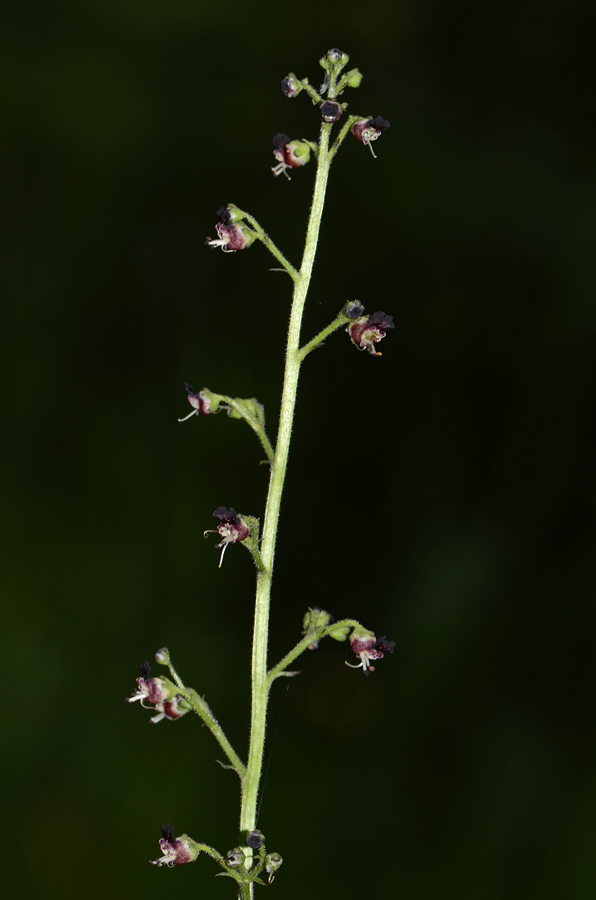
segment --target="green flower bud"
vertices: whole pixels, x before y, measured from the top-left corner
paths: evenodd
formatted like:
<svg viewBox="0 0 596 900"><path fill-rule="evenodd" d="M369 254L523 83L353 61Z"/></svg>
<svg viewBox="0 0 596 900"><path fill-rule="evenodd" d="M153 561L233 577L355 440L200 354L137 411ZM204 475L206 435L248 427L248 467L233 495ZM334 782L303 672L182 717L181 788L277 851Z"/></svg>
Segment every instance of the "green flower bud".
<svg viewBox="0 0 596 900"><path fill-rule="evenodd" d="M164 647L159 650L155 653L155 660L160 664L165 666L169 665L170 659L170 655L168 649Z"/></svg>
<svg viewBox="0 0 596 900"><path fill-rule="evenodd" d="M350 87L355 88L359 87L363 77L362 73L356 68L349 71L344 77L344 81L345 85Z"/></svg>
<svg viewBox="0 0 596 900"><path fill-rule="evenodd" d="M315 607L308 610L303 619L303 634L308 635L316 632L325 627L333 621L333 615L324 610ZM310 644L308 649L313 650L317 649L319 644L319 638Z"/></svg>
<svg viewBox="0 0 596 900"><path fill-rule="evenodd" d="M339 625L329 632L329 636L334 639L338 641L345 641L349 634L351 630L351 626L347 625Z"/></svg>

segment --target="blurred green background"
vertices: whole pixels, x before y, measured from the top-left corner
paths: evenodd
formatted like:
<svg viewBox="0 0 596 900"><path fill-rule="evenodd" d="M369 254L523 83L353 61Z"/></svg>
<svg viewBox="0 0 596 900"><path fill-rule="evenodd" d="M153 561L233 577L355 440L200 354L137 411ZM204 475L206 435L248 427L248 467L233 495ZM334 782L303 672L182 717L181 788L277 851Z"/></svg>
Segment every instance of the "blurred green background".
<svg viewBox="0 0 596 900"><path fill-rule="evenodd" d="M285 863L268 895L289 898L393 894L411 900L592 899L596 890L596 811L593 526L595 202L593 5L583 1L532 3L348 2L327 11L315 2L208 4L199 0L12 0L2 10L2 264L4 555L2 567L4 715L2 750L5 849L2 877L11 897L49 899L234 897L208 858L173 871L150 868L163 821L225 851L237 843L237 783L212 760L220 754L210 735L190 718L151 726L148 712L127 704L141 661L166 644L185 680L205 695L242 756L246 748L253 569L244 549L230 548L223 569L204 531L219 504L260 516L268 477L259 446L246 427L223 416L176 422L189 411L182 383L262 400L274 436L291 290L262 246L229 257L204 247L220 206L233 201L254 214L293 261L298 262L312 187L313 165L295 173L291 182L271 177L273 134L317 138L317 113L304 96L289 102L278 86L289 70L320 84L319 56L338 45L365 74L361 88L344 96L352 111L391 120L373 158L350 138L334 164L304 333L314 335L350 297L396 318L379 360L357 352L341 331L305 363L278 544L270 650L274 662L298 639L304 609L313 603L358 619L398 644L368 680L345 666L345 646L329 642L302 660L300 677L277 686L272 699L268 770L259 825Z"/></svg>

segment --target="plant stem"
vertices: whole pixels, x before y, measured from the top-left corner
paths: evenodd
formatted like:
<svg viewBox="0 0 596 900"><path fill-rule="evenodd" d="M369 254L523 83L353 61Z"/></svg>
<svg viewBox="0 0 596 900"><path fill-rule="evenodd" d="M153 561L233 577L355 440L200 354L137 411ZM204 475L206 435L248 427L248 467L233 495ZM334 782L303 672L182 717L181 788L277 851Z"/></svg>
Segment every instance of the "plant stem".
<svg viewBox="0 0 596 900"><path fill-rule="evenodd" d="M291 315L287 341L286 359L279 426L274 460L271 471L261 544L261 555L265 570L257 575L252 658L252 694L250 744L246 772L242 785L240 832L251 832L256 825L258 794L262 769L268 696L270 686L267 670L267 649L270 603L270 592L280 505L287 465L301 359L299 351L300 333L304 307L312 273L324 204L331 157L328 152L330 124L322 123L320 135L317 170L311 209L301 267L295 282Z"/></svg>
<svg viewBox="0 0 596 900"><path fill-rule="evenodd" d="M229 761L231 766L237 773L241 781L245 774L245 766L235 752L219 723L205 700L193 690L185 689L184 692L194 711L203 721L207 726L219 744Z"/></svg>
<svg viewBox="0 0 596 900"><path fill-rule="evenodd" d="M286 258L255 218L248 213L241 211L244 217L255 229L257 234L257 238L262 241L272 254L282 265L295 282L298 282L299 274L296 270Z"/></svg>
<svg viewBox="0 0 596 900"><path fill-rule="evenodd" d="M321 345L324 339L344 324L349 323L352 321L349 317L341 314L336 319L320 332L315 337L299 350L299 358L301 362L312 350Z"/></svg>

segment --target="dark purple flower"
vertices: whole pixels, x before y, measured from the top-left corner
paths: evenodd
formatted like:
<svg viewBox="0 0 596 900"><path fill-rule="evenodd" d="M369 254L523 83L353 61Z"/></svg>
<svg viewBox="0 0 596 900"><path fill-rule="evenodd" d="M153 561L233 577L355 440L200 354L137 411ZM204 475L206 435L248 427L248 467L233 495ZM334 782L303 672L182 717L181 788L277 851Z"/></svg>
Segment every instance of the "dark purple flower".
<svg viewBox="0 0 596 900"><path fill-rule="evenodd" d="M250 528L242 516L239 515L234 508L228 508L221 506L212 513L213 517L219 521L216 531L223 539L219 544L215 545L215 549L222 549L219 565L221 567L224 555L228 545L244 541L250 536ZM204 531L204 537L209 533L215 533L211 530Z"/></svg>
<svg viewBox="0 0 596 900"><path fill-rule="evenodd" d="M390 123L379 116L375 118L366 118L358 119L351 127L352 133L357 140L368 146L373 156L375 156L371 143L377 140L382 132L390 127Z"/></svg>
<svg viewBox="0 0 596 900"><path fill-rule="evenodd" d="M151 864L161 866L167 865L169 867L176 865L181 865L192 862L198 857L200 851L198 846L188 835L184 834L174 839L174 830L172 826L166 823L161 828L163 836L159 842L160 848L163 855L156 860L150 860Z"/></svg>
<svg viewBox="0 0 596 900"><path fill-rule="evenodd" d="M254 850L259 849L263 844L265 839L263 834L259 830L255 830L247 834L246 838L246 842L247 846Z"/></svg>
<svg viewBox="0 0 596 900"><path fill-rule="evenodd" d="M369 354L381 356L375 349L375 344L386 336L386 331L394 328L393 318L382 311L378 311L368 316L360 316L347 326L346 330L350 335L352 342L361 350L367 349Z"/></svg>
<svg viewBox="0 0 596 900"><path fill-rule="evenodd" d="M283 133L279 133L273 139L273 144L276 149L273 152L278 164L270 169L276 177L282 173L288 177L286 169L302 167L309 161L311 148L308 142L296 140L290 141L289 137Z"/></svg>
<svg viewBox="0 0 596 900"><path fill-rule="evenodd" d="M355 628L350 638L350 644L352 652L361 659L360 663L351 667L358 668L362 667L365 675L370 671L374 671L374 667L370 664L371 660L382 659L385 653L393 653L395 646L395 641L387 641L385 636L377 640L374 634L367 632L361 628Z"/></svg>
<svg viewBox="0 0 596 900"><path fill-rule="evenodd" d="M361 302L357 300L349 301L344 307L342 311L345 316L353 320L354 320L361 316L364 312L364 308Z"/></svg>
<svg viewBox="0 0 596 900"><path fill-rule="evenodd" d="M329 100L322 103L320 107L321 118L327 123L331 123L339 120L343 113L343 110L341 106L338 102Z"/></svg>

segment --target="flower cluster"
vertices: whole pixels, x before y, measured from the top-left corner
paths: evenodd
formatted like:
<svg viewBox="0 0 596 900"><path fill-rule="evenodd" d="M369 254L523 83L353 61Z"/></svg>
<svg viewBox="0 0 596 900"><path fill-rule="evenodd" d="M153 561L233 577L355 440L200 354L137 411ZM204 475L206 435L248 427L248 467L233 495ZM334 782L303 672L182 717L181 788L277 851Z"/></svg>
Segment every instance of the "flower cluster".
<svg viewBox="0 0 596 900"><path fill-rule="evenodd" d="M137 690L130 698L126 698L127 702L134 702L138 700L144 708L154 708L158 714L149 720L155 724L166 718L172 720L180 718L188 712L190 707L184 705L186 702L175 684L163 676L148 678L151 670L149 663L145 661L140 666L141 676L137 680Z"/></svg>
<svg viewBox="0 0 596 900"><path fill-rule="evenodd" d="M344 308L344 314L353 320L346 328L353 343L361 350L367 350L371 355L382 356L375 348L375 344L385 337L387 331L394 328L393 317L382 311L378 311L369 315L362 315L363 308L360 302L356 301Z"/></svg>
<svg viewBox="0 0 596 900"><path fill-rule="evenodd" d="M354 629L350 638L350 646L353 653L360 658L360 663L354 665L346 664L353 668L362 668L365 675L374 670L370 660L382 659L385 653L393 653L395 646L395 642L387 640L385 635L377 640L374 634L360 627Z"/></svg>
<svg viewBox="0 0 596 900"><path fill-rule="evenodd" d="M182 865L194 861L198 856L200 851L197 844L185 834L174 839L174 827L166 823L160 827L163 835L159 842L163 856L157 859L149 861L154 865L171 867L175 865Z"/></svg>

